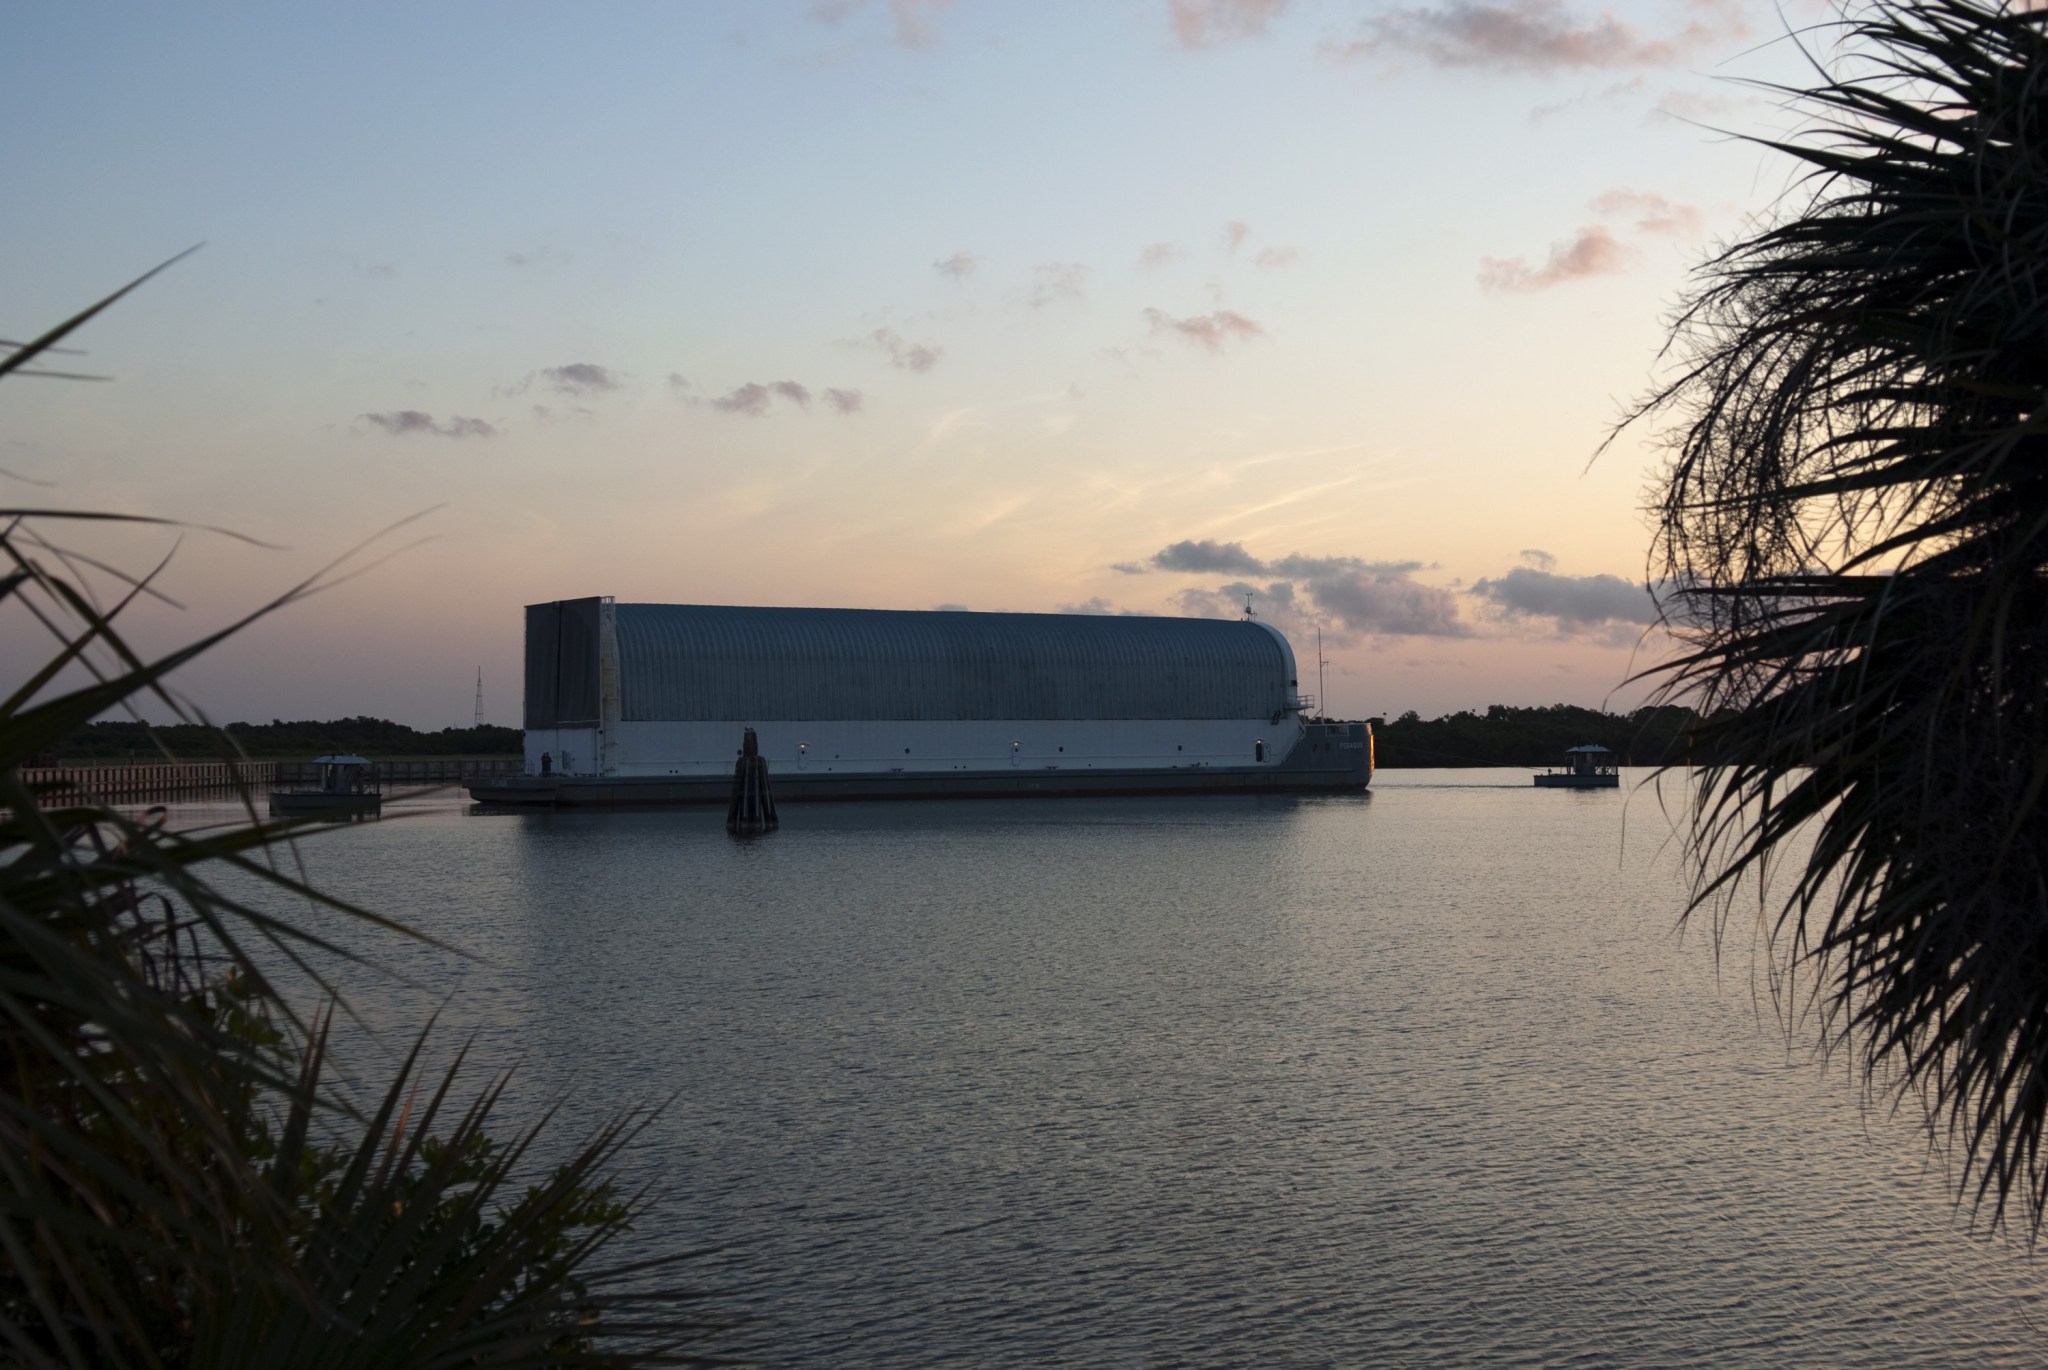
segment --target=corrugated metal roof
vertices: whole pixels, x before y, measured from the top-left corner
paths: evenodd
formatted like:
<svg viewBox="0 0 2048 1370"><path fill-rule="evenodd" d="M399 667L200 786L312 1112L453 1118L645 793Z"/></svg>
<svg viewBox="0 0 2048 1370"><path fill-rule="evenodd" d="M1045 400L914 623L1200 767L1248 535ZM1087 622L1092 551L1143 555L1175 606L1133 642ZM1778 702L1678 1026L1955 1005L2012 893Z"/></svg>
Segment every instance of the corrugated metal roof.
<svg viewBox="0 0 2048 1370"><path fill-rule="evenodd" d="M1262 624L1243 621L1149 617L622 604L615 607L624 720L653 721L1252 718L1271 715L1287 706L1292 666L1283 638Z"/></svg>

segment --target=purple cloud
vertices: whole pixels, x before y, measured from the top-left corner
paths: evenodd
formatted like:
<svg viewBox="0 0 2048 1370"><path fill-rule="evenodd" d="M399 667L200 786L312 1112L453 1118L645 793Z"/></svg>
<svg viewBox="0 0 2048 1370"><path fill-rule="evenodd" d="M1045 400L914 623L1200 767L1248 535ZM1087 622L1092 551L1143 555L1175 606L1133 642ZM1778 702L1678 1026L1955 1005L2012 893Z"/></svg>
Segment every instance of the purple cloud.
<svg viewBox="0 0 2048 1370"><path fill-rule="evenodd" d="M737 387L726 395L710 400L712 407L723 412L745 415L751 417L762 417L767 413L773 396L768 386L755 382L750 382Z"/></svg>
<svg viewBox="0 0 2048 1370"><path fill-rule="evenodd" d="M943 350L929 345L912 343L904 339L892 329L880 328L868 334L867 343L887 354L893 366L920 374L929 372L943 356Z"/></svg>
<svg viewBox="0 0 2048 1370"><path fill-rule="evenodd" d="M379 413L364 413L358 417L392 436L421 434L453 438L501 436L502 430L487 421L477 418L454 416L439 422L428 413L409 409Z"/></svg>
<svg viewBox="0 0 2048 1370"><path fill-rule="evenodd" d="M1223 543L1210 540L1189 539L1171 544L1150 558L1151 567L1170 572L1260 574L1267 569L1265 563L1252 555L1238 542Z"/></svg>
<svg viewBox="0 0 2048 1370"><path fill-rule="evenodd" d="M1582 18L1560 0L1450 0L1439 5L1383 11L1365 22L1356 41L1328 46L1341 59L1412 53L1438 66L1490 69L1521 74L1547 74L1555 71L1675 65L1712 42L1740 35L1746 27L1731 0L1699 0L1692 8L1700 17L1668 37L1650 37L1609 13Z"/></svg>
<svg viewBox="0 0 2048 1370"><path fill-rule="evenodd" d="M815 394L810 387L792 380L778 380L770 382L746 382L723 395L708 400L711 407L722 412L756 418L765 417L778 400L807 411ZM824 399L836 414L845 415L859 412L865 403L865 397L857 390L829 388L822 392ZM679 377L672 377L672 383L681 381Z"/></svg>
<svg viewBox="0 0 2048 1370"><path fill-rule="evenodd" d="M606 367L586 362L580 362L554 367L543 368L539 374L554 390L563 393L580 395L602 393L620 388L623 380L618 373Z"/></svg>

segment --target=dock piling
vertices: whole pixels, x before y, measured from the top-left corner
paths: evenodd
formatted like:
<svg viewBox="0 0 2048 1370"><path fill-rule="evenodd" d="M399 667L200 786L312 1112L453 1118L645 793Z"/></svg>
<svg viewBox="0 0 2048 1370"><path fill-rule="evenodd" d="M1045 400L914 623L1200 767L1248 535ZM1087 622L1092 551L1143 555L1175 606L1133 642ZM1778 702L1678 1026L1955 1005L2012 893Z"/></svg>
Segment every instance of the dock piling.
<svg viewBox="0 0 2048 1370"><path fill-rule="evenodd" d="M744 733L741 754L736 764L726 826L729 832L739 836L774 831L780 825L770 788L766 758L760 755L756 731L748 727Z"/></svg>

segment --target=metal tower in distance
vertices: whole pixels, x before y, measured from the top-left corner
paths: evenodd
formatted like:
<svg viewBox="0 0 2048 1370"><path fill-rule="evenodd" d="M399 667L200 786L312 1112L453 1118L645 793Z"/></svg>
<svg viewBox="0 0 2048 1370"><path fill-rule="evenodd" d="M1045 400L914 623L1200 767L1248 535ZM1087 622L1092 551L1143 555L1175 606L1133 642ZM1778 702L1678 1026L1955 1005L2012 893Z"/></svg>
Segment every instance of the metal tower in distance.
<svg viewBox="0 0 2048 1370"><path fill-rule="evenodd" d="M477 674L473 723L473 727L479 729L483 727L485 722L484 710L483 686L480 665L477 670Z"/></svg>

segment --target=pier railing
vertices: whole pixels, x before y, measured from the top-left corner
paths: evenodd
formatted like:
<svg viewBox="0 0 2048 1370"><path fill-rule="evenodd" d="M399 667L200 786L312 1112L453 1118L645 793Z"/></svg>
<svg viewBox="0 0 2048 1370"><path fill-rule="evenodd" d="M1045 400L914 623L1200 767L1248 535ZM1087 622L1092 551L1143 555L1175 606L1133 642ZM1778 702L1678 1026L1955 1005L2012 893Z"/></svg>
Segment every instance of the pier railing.
<svg viewBox="0 0 2048 1370"><path fill-rule="evenodd" d="M179 800L233 797L238 783L261 796L274 787L318 784L318 766L310 761L249 761L232 767L226 761L133 763L23 768L22 777L28 784L61 784L103 803L159 803ZM423 787L519 773L524 765L519 758L487 759L405 759L373 762L370 775L386 789Z"/></svg>
<svg viewBox="0 0 2048 1370"><path fill-rule="evenodd" d="M274 782L274 762L247 762L234 766L217 762L171 762L22 768L22 779L30 785L60 785L102 803L153 803L184 799L231 797L237 793L237 781L257 793L266 792Z"/></svg>
<svg viewBox="0 0 2048 1370"><path fill-rule="evenodd" d="M460 783L471 779L515 775L523 771L524 763L522 758L494 758L490 759L398 759L372 762L368 775L385 789ZM274 762L276 783L280 785L313 784L318 782L318 765L310 761Z"/></svg>

